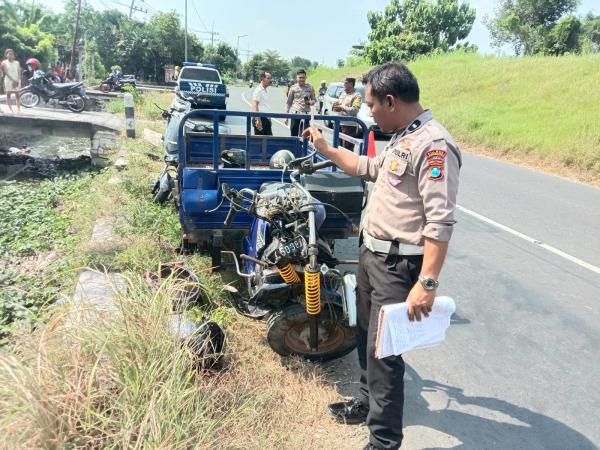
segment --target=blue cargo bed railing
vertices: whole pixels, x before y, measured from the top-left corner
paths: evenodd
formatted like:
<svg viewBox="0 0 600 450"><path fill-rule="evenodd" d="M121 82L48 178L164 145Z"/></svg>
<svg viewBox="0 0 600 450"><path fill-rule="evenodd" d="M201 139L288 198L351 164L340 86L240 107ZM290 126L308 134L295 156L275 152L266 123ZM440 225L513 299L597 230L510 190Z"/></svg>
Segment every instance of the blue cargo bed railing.
<svg viewBox="0 0 600 450"><path fill-rule="evenodd" d="M241 148L246 150L247 157L246 166L247 170L253 162L266 162L275 151L285 148L290 150L296 157L307 154L307 142L295 137L269 136L252 136L252 119L258 117L309 120L328 120L334 123L332 146L338 147L340 139L340 122L355 122L362 131L362 141L358 153L362 155L367 153L368 130L364 122L354 117L336 116L249 112L213 110L193 110L186 114L180 122L178 137L179 161L185 164L207 164L212 163L214 171L219 169L221 151L227 148ZM219 116L246 117L246 135L223 135L219 133ZM199 133L185 132L185 124L187 120L200 116L212 116L214 133Z"/></svg>
<svg viewBox="0 0 600 450"><path fill-rule="evenodd" d="M268 168L269 160L276 151L288 148L297 158L311 152L307 142L296 137L284 136L251 136L253 118L258 117L319 120L328 120L334 122L332 144L338 146L340 138L340 122L355 122L362 131L362 143L358 147L358 154L367 154L367 128L363 122L353 117L335 116L245 112L214 110L194 110L184 116L179 127L178 140L179 156L178 179L180 194L180 219L186 238L191 241L211 241L213 232L219 231L228 235L243 233L248 229L251 219L245 212L238 213L229 227L225 227L223 223L229 208L229 204L221 204L221 194L219 188L223 182L236 189L247 188L258 190L264 182L280 181L282 176L281 170ZM337 211L328 209L327 217L322 229L332 236L345 237L351 233L351 227L347 220ZM246 135L219 134L219 116L246 117ZM221 151L232 148L240 148L246 150L245 168L221 168ZM193 132L185 129L185 121L200 116L212 116L215 133ZM327 170L336 171L336 166ZM283 181L290 181L287 175ZM352 220L360 220L359 215ZM324 158L317 154L317 159Z"/></svg>

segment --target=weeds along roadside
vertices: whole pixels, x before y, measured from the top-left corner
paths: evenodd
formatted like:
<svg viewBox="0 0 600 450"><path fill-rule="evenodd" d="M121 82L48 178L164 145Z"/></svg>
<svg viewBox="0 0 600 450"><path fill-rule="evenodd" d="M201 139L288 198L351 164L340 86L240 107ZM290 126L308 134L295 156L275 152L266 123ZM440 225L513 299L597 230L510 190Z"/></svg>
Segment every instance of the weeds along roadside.
<svg viewBox="0 0 600 450"><path fill-rule="evenodd" d="M180 224L172 207L153 205L148 194L150 184L162 166L146 154L160 155L160 151L130 139L122 143L128 153L129 169L120 173L111 168L95 174L85 174L66 191L59 189L55 199L43 205L41 214L57 214L63 226L53 237L46 231L33 251L36 259L46 260L46 256L54 253L59 256L34 272L25 264L20 270L43 282L44 289L53 290L47 301L72 293L77 273L84 267L119 271L129 279L128 294L118 299L119 311L111 317L75 326L65 326L65 312L59 308L40 308L41 320L32 314L29 322L21 320L0 350L0 435L5 436L0 448L70 447L75 448L247 448L251 449L358 448L365 436L349 440L347 429L330 421L325 414L326 404L339 398L322 368L295 360L282 360L272 352L264 340L264 323L236 317L222 301L222 279L209 273L209 259L194 255L184 257L178 254ZM157 295L147 288L140 276L148 270L156 271L159 263L181 258L201 279L215 308L210 315L227 329L228 340L225 371L211 376L199 376L190 372L192 357L168 331L166 318L170 313L170 286ZM89 244L94 224L101 217L113 217L114 237L101 245ZM16 282L10 291L36 291ZM33 190L32 198L41 199ZM115 175L121 183L113 184Z"/></svg>

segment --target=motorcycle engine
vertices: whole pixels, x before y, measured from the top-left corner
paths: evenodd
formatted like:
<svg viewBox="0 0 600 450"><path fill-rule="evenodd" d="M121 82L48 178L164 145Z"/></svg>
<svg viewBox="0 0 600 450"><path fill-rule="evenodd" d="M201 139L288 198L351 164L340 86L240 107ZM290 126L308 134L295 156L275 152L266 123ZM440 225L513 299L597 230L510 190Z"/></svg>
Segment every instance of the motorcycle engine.
<svg viewBox="0 0 600 450"><path fill-rule="evenodd" d="M301 209L305 202L304 194L297 188L291 184L287 183L275 183L264 183L259 192L259 198L256 207L256 211L258 215L271 220L279 216L287 215L295 218L301 213Z"/></svg>

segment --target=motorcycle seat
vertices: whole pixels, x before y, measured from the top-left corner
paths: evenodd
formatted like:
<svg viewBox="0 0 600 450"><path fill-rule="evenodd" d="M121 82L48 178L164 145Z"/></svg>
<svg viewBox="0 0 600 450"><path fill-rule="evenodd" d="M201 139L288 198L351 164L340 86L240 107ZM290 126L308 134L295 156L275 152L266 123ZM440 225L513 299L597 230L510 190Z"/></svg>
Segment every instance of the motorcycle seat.
<svg viewBox="0 0 600 450"><path fill-rule="evenodd" d="M60 89L69 88L81 85L83 85L83 82L72 82L70 83L55 83L54 82L53 87Z"/></svg>

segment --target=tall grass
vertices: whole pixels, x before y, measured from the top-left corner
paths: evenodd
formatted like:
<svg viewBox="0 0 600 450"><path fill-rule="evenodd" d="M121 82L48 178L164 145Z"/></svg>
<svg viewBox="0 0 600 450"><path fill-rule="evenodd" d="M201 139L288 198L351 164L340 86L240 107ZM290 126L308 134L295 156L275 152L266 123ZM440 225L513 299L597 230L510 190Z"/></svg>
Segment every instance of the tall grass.
<svg viewBox="0 0 600 450"><path fill-rule="evenodd" d="M7 448L186 448L208 446L217 439L218 430L252 406L252 399L243 395L233 395L223 378L228 375L209 376L195 370L197 364L193 352L171 331L172 301L178 286L168 281L152 294L139 278L129 280L127 294L116 296L116 311L104 312L88 307L79 309L61 308L52 313L47 324L32 333L15 334L11 347L0 356L0 433Z"/></svg>
<svg viewBox="0 0 600 450"><path fill-rule="evenodd" d="M423 106L433 109L435 117L441 120L454 135L469 146L481 151L492 149L519 157L532 157L542 162L571 167L595 177L600 176L600 54L591 54L578 56L499 58L471 53L456 52L448 54L421 58L408 64L420 82ZM345 75L366 73L368 67L335 69L317 68L309 78L314 82L322 78L329 82L342 80Z"/></svg>
<svg viewBox="0 0 600 450"><path fill-rule="evenodd" d="M129 278L127 293L116 296L117 310L108 314L85 312L95 320L78 320L82 315L55 307L33 325L22 321L0 349L0 449L15 450L36 448L59 449L129 448L200 449L258 449L262 450L330 448L346 449L359 448L367 441L364 433L349 434L347 428L330 420L326 412L327 404L339 399L332 381L320 367L294 359L282 359L266 344L264 323L237 317L224 299L223 280L209 271L210 259L195 255L178 255L179 227L176 211L169 205L159 206L149 201L149 185L164 164L146 155L161 152L133 140L123 140L123 147L128 153L129 169L121 173L110 167L93 178L79 196L66 198L61 204L72 216L76 241L65 256L68 268L83 267L117 270ZM159 263L179 259L200 278L211 307L190 310L190 316L197 318L208 314L225 328L227 339L224 370L208 376L194 371L195 357L170 333L171 310L175 287L168 282L158 292L148 289L140 278L147 270L156 271ZM86 244L97 217L114 217L114 235L109 245ZM122 180L119 184L109 182L116 175Z"/></svg>
<svg viewBox="0 0 600 450"><path fill-rule="evenodd" d="M472 145L483 145L507 151L535 155L549 162L558 161L566 166L574 166L600 175L600 55L548 57L504 58L484 57L469 53L454 53L440 57L423 58L409 65L421 82L424 104L433 109L435 113L456 136Z"/></svg>

